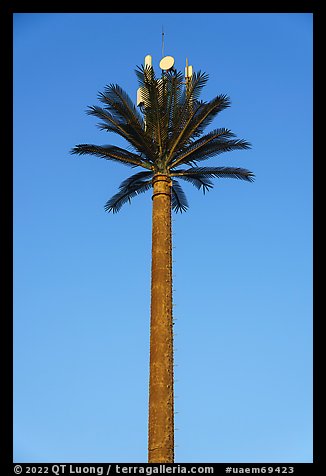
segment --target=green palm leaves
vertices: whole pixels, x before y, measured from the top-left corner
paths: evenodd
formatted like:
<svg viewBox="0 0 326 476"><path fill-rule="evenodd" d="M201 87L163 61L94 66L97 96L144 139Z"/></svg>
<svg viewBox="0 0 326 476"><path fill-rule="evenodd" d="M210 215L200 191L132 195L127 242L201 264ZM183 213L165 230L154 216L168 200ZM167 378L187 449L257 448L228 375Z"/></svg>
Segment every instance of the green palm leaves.
<svg viewBox="0 0 326 476"><path fill-rule="evenodd" d="M177 212L185 211L188 207L187 200L178 179L190 182L198 189L202 189L204 193L213 187L212 178L233 178L253 182L254 174L246 169L229 167L200 167L198 163L225 152L250 148L250 144L242 139L236 139L234 134L228 129L220 128L204 134L205 129L221 111L230 106L230 99L225 95L218 95L209 102L199 101L200 94L208 79L207 73L197 72L185 83L181 72L171 70L164 73L160 78L155 77L154 68L146 66L136 69L142 100L141 111L137 109L128 95L119 85L109 84L98 97L104 107L90 106L86 112L100 119L99 128L118 135L127 141L131 150L110 145L100 146L89 144L80 144L72 149L71 153L82 155L87 154L110 160L116 161L131 167L141 167L147 171L139 172L122 182L117 193L105 204L105 211L118 212L123 204L130 201L134 196L151 188L153 176L157 173L163 173L172 178L172 208Z"/></svg>

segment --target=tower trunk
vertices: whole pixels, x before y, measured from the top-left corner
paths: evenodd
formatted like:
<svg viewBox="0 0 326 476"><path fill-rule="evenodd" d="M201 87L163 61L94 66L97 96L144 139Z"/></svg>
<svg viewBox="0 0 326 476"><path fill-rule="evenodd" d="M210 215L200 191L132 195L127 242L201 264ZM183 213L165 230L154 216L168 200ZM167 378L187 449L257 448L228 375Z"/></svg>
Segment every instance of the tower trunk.
<svg viewBox="0 0 326 476"><path fill-rule="evenodd" d="M153 177L152 239L151 305L150 344L150 365L149 398L148 454L148 463L174 463L174 407L173 376L173 334L172 311L172 251L171 206L171 179L163 174L158 174Z"/></svg>

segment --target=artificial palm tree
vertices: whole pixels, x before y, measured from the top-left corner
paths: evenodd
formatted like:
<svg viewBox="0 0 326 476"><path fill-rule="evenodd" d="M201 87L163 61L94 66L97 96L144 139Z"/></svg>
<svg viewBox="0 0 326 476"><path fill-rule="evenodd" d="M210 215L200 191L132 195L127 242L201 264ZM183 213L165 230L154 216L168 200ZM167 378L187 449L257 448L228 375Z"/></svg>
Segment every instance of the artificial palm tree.
<svg viewBox="0 0 326 476"><path fill-rule="evenodd" d="M218 95L208 102L199 100L200 94L208 79L208 75L199 71L184 81L182 73L173 69L163 72L161 77L157 79L153 67L145 65L137 68L136 72L139 82L142 101L139 111L126 92L117 85L109 84L98 97L105 107L89 106L87 113L101 119L100 129L115 133L125 139L131 147L126 149L111 145L101 146L90 144L79 144L72 149L72 153L81 155L88 154L109 160L117 161L129 167L145 169L130 176L121 183L119 190L105 205L106 211L115 213L135 196L152 188L152 263L151 288L150 357L148 447L148 462L157 463L161 462L170 463L174 461L174 428L172 284L171 210L182 212L187 210L189 204L178 180L186 180L205 193L213 187L211 178L233 178L252 182L254 174L244 168L224 167L202 167L197 164L219 154L240 149L248 149L251 145L246 141L238 138L227 128L217 128L204 135L204 130L221 111L230 106L230 99L225 95Z"/></svg>

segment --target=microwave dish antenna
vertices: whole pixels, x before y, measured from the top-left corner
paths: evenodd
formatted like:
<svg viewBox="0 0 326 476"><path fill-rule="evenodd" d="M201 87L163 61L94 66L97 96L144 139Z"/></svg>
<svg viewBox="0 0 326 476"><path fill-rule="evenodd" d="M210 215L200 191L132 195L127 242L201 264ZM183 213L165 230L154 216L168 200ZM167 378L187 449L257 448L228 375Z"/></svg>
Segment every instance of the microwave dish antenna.
<svg viewBox="0 0 326 476"><path fill-rule="evenodd" d="M171 56L166 56L162 58L159 64L159 67L163 70L169 70L173 67L175 59Z"/></svg>

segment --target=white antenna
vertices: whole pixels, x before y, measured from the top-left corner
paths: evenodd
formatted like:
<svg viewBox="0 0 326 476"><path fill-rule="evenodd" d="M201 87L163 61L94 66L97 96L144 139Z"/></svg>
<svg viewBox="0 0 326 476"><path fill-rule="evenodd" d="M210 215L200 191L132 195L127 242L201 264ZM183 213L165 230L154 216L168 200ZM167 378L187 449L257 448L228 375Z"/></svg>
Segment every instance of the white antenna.
<svg viewBox="0 0 326 476"><path fill-rule="evenodd" d="M137 90L137 96L136 103L137 101L137 106L141 108L145 105L143 90L143 87L139 87ZM145 68L148 67L152 67L152 56L148 54L148 55L145 56L144 63Z"/></svg>
<svg viewBox="0 0 326 476"><path fill-rule="evenodd" d="M188 58L186 58L186 59L185 76L186 80L191 78L193 73L193 69L192 66L188 65Z"/></svg>
<svg viewBox="0 0 326 476"><path fill-rule="evenodd" d="M152 65L152 56L148 54L149 55L146 55L144 62L145 63L145 67L148 66L146 67L151 67Z"/></svg>

